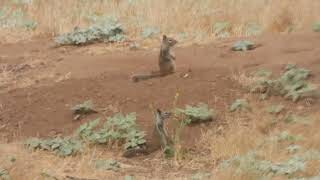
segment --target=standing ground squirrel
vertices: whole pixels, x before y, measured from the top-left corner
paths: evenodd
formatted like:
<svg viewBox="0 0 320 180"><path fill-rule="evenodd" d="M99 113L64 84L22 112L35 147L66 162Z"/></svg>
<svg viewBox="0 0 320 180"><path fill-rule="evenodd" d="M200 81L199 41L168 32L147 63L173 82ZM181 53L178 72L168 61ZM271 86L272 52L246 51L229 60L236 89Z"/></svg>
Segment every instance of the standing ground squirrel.
<svg viewBox="0 0 320 180"><path fill-rule="evenodd" d="M174 73L176 69L175 60L176 59L174 53L172 49L177 42L178 41L174 39L166 36L167 35L163 35L163 37L160 50L159 59L159 71L152 72L149 74L133 75L132 77L132 81L137 82L141 80L145 80L150 79L156 77L160 77L168 75Z"/></svg>
<svg viewBox="0 0 320 180"><path fill-rule="evenodd" d="M171 141L166 130L164 126L164 121L172 116L172 113L170 112L164 112L159 109L157 109L155 115L156 119L155 128L159 135L161 143L162 148L166 148L171 142Z"/></svg>
<svg viewBox="0 0 320 180"><path fill-rule="evenodd" d="M168 145L172 144L172 141L168 135L168 134L164 126L164 121L172 116L172 112L167 112L159 110L161 109L156 109L155 114L155 131L159 136L162 148L166 148ZM131 149L127 149L123 154L124 157L129 158L134 157L140 154L149 154L150 148L149 151L146 144L144 144Z"/></svg>

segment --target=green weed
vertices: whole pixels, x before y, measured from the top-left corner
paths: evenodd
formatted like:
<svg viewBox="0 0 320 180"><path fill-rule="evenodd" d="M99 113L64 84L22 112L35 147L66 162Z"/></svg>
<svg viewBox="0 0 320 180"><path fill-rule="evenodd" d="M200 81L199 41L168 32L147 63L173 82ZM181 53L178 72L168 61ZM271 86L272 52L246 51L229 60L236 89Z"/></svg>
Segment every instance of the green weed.
<svg viewBox="0 0 320 180"><path fill-rule="evenodd" d="M316 86L308 82L307 81L311 73L309 70L303 68L299 68L295 65L287 65L285 72L277 79L272 79L268 76L260 77L258 79L251 88L250 91L260 93L262 94L263 99L272 95L278 95L282 96L287 99L291 99L294 103L295 102L304 97L315 97L319 95L319 93Z"/></svg>
<svg viewBox="0 0 320 180"><path fill-rule="evenodd" d="M250 110L250 107L248 101L245 99L236 99L236 100L230 107L230 111L232 112L246 110Z"/></svg>
<svg viewBox="0 0 320 180"><path fill-rule="evenodd" d="M233 45L231 49L234 51L244 51L251 50L255 48L255 43L252 42L247 40L241 40L243 41L238 41Z"/></svg>
<svg viewBox="0 0 320 180"><path fill-rule="evenodd" d="M210 121L214 119L216 116L216 114L214 110L213 109L209 109L208 105L203 103L200 103L196 106L194 106L186 105L185 109L181 109L177 108L176 111L178 114L182 114L186 116L186 119L183 121L187 124L202 122Z"/></svg>
<svg viewBox="0 0 320 180"><path fill-rule="evenodd" d="M89 44L95 42L107 42L105 43L123 41L125 38L123 25L115 18L111 17L104 17L99 19L96 23L91 26L87 28L82 29L78 28L74 28L73 32L67 33L56 37L55 41L60 45L82 45Z"/></svg>
<svg viewBox="0 0 320 180"><path fill-rule="evenodd" d="M58 155L63 157L77 154L78 153L82 150L82 142L74 138L69 138L71 137L62 138L59 137L55 138L45 139L33 138L29 139L26 143L26 146L31 149L35 150L37 149L55 152Z"/></svg>

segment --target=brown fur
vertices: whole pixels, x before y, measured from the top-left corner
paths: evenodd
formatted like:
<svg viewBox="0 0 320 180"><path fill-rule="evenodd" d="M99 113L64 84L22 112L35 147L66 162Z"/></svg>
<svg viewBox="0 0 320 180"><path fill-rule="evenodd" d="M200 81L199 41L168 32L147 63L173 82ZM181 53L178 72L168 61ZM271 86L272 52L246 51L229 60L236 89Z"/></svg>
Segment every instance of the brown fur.
<svg viewBox="0 0 320 180"><path fill-rule="evenodd" d="M166 36L167 35L163 35L163 37L160 50L159 59L159 71L153 72L152 72L149 74L143 74L133 75L132 78L133 81L136 82L143 80L145 80L157 77L162 77L171 74L175 73L176 68L175 61L175 56L173 50L172 52L172 48L177 42L178 41L174 39Z"/></svg>

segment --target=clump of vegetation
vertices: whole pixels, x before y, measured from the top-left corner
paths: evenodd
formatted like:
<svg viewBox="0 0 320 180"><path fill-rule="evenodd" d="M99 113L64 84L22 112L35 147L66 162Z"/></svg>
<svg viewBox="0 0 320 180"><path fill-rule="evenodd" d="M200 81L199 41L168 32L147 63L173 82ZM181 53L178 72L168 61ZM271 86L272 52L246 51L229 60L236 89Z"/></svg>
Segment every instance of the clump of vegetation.
<svg viewBox="0 0 320 180"><path fill-rule="evenodd" d="M81 152L82 148L82 143L81 141L74 138L70 138L70 137L63 138L57 137L58 138L44 139L34 138L30 139L26 142L26 146L31 149L35 150L37 149L55 152L58 155L63 157L77 154L77 153Z"/></svg>
<svg viewBox="0 0 320 180"><path fill-rule="evenodd" d="M318 94L316 86L308 82L307 81L311 73L309 70L303 68L299 68L295 65L288 65L285 71L280 78L276 79L272 79L268 76L260 76L256 82L255 82L251 88L251 92L257 92L262 94L263 99L268 97L271 95L280 95L287 99L291 99L294 102L298 101L300 98L307 97L313 97L318 96Z"/></svg>
<svg viewBox="0 0 320 180"><path fill-rule="evenodd" d="M32 30L36 29L37 25L37 22L34 21L25 17L25 15L22 9L20 8L13 9L12 7L4 6L0 8L0 28L24 28L28 30Z"/></svg>
<svg viewBox="0 0 320 180"><path fill-rule="evenodd" d="M314 32L320 32L320 22L316 22L313 26L312 28Z"/></svg>
<svg viewBox="0 0 320 180"><path fill-rule="evenodd" d="M102 128L97 129L100 119L95 120L81 125L77 132L80 137L85 140L91 143L106 144L104 143L119 141L125 141L125 149L138 148L146 144L145 136L145 132L138 130L136 123L136 113L131 113L127 115L120 114L116 114L115 116L107 118L107 120L104 124Z"/></svg>
<svg viewBox="0 0 320 180"><path fill-rule="evenodd" d="M5 180L11 180L11 177L8 171L7 170L0 167L0 179Z"/></svg>
<svg viewBox="0 0 320 180"><path fill-rule="evenodd" d="M168 145L168 146L165 147L163 152L165 157L166 158L170 158L174 157L176 152L173 146Z"/></svg>
<svg viewBox="0 0 320 180"><path fill-rule="evenodd" d="M269 107L268 106L267 111L268 113L276 115L280 113L284 110L285 107L282 105L273 105Z"/></svg>
<svg viewBox="0 0 320 180"><path fill-rule="evenodd" d="M293 145L295 144L288 146L287 149L289 153L294 154L292 153L297 153L301 148L301 146L297 145Z"/></svg>
<svg viewBox="0 0 320 180"><path fill-rule="evenodd" d="M81 104L76 105L70 109L73 111L73 112L75 116L74 119L79 119L82 115L93 114L91 113L96 113L98 112L94 110L94 105L92 101L90 100L88 100Z"/></svg>
<svg viewBox="0 0 320 180"><path fill-rule="evenodd" d="M246 26L246 35L249 36L256 36L261 34L262 32L262 28L259 24L253 23L248 23Z"/></svg>
<svg viewBox="0 0 320 180"><path fill-rule="evenodd" d="M82 29L78 28L79 27L74 28L73 32L67 33L59 36L54 40L60 45L82 45L89 44L95 42L107 42L105 43L114 42L118 42L123 40L127 37L125 37L123 25L115 18L109 17L104 17L91 26L87 28Z"/></svg>
<svg viewBox="0 0 320 180"><path fill-rule="evenodd" d="M230 35L229 30L230 32L231 27L231 23L227 21L223 21L219 22L216 22L213 26L213 31L215 35L216 36L222 38L229 37Z"/></svg>
<svg viewBox="0 0 320 180"><path fill-rule="evenodd" d="M118 161L114 160L96 160L95 163L95 168L101 170L110 170L117 171L121 166L121 165Z"/></svg>
<svg viewBox="0 0 320 180"><path fill-rule="evenodd" d="M191 180L206 180L207 179L208 180L212 178L212 174L207 172L199 172L195 174L194 173L191 177Z"/></svg>
<svg viewBox="0 0 320 180"><path fill-rule="evenodd" d="M303 136L299 135L294 135L292 134L288 131L284 131L282 132L276 137L277 141L281 141L279 142L284 141L293 142L298 141L303 139Z"/></svg>
<svg viewBox="0 0 320 180"><path fill-rule="evenodd" d="M309 124L311 120L307 117L304 117L293 114L291 114L291 113L287 115L284 120L286 123L296 123Z"/></svg>
<svg viewBox="0 0 320 180"><path fill-rule="evenodd" d="M255 49L256 46L255 43L247 40L241 40L243 41L238 41L233 45L231 49L234 51L245 51Z"/></svg>
<svg viewBox="0 0 320 180"><path fill-rule="evenodd" d="M185 123L188 124L194 123L205 122L213 120L216 116L216 114L214 110L213 109L209 109L208 105L203 103L200 103L196 106L194 106L186 105L185 109L181 109L177 108L176 111L178 114L182 114L186 116L186 117L184 120Z"/></svg>
<svg viewBox="0 0 320 180"><path fill-rule="evenodd" d="M231 167L236 168L236 173L252 173L257 175L261 177L267 178L269 179L275 176L286 176L290 179L299 173L306 171L306 163L312 159L308 157L308 152L301 155L297 155L290 157L287 161L275 163L267 160L263 160L256 152L252 151L242 156L237 156L226 161L221 164L219 168L227 168Z"/></svg>
<svg viewBox="0 0 320 180"><path fill-rule="evenodd" d="M240 111L246 110L250 110L250 107L248 101L245 99L236 99L234 103L231 105L230 110L231 112Z"/></svg>

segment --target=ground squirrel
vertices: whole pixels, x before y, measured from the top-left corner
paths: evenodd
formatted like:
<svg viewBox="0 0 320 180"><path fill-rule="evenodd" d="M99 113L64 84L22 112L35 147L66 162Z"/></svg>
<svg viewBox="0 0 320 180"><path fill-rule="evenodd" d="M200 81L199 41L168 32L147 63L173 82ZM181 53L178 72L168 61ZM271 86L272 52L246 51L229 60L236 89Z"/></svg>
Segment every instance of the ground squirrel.
<svg viewBox="0 0 320 180"><path fill-rule="evenodd" d="M171 140L168 135L165 129L164 125L164 121L172 116L172 113L170 112L166 112L159 110L161 109L156 109L155 114L155 130L158 134L160 138L161 144L162 147L164 148L168 146L171 142ZM147 146L148 145L144 144L140 146L135 147L137 148L127 149L123 154L123 156L127 158L135 157L136 156L140 154L145 154L145 155L149 153L148 150Z"/></svg>
<svg viewBox="0 0 320 180"><path fill-rule="evenodd" d="M160 137L161 142L161 146L164 148L166 148L169 144L171 140L170 139L166 130L164 126L164 121L172 116L172 113L170 112L164 112L159 109L157 109L155 115L156 122L155 127Z"/></svg>
<svg viewBox="0 0 320 180"><path fill-rule="evenodd" d="M156 77L160 77L168 75L174 73L176 69L175 60L176 59L173 50L172 52L172 48L177 42L178 41L174 39L166 36L167 35L163 35L163 37L160 50L159 59L159 71L152 72L149 74L133 75L132 77L132 81L137 82L141 80L145 80L150 79Z"/></svg>

